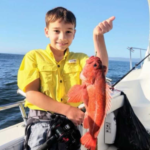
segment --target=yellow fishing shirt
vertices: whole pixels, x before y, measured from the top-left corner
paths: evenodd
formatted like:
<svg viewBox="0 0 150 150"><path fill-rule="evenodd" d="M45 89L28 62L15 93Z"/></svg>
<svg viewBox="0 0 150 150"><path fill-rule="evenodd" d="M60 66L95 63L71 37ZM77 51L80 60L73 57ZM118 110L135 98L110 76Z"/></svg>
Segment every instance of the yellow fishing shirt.
<svg viewBox="0 0 150 150"><path fill-rule="evenodd" d="M53 53L50 48L50 44L46 46L46 50L39 49L37 50L33 50L27 53L24 57L18 71L18 86L22 91L26 92L26 86L33 81L39 78L40 78L41 84L40 90L41 92L59 102L65 103L75 107L76 107L81 103L68 103L67 100L67 94L69 90L72 86L77 84L81 84L80 75L81 72L85 64L86 60L89 57L85 54L81 53L75 53L71 52L67 49L63 58L60 62L56 62ZM31 109L40 110L44 110L30 103L29 103L26 98L25 107L29 107Z"/></svg>

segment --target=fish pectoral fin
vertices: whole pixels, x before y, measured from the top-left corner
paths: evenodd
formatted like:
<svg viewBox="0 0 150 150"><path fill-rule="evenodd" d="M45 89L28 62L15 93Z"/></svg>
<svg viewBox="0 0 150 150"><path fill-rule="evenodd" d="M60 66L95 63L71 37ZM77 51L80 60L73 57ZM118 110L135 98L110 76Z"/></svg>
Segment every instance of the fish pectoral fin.
<svg viewBox="0 0 150 150"><path fill-rule="evenodd" d="M68 102L81 102L83 97L83 88L85 88L81 85L76 85L74 86L69 90L68 95Z"/></svg>

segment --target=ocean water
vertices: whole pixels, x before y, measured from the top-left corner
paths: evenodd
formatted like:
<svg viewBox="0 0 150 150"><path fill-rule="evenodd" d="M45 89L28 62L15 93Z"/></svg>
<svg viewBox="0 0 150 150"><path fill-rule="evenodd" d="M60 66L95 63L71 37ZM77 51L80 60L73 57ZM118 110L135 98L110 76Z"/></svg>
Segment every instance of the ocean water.
<svg viewBox="0 0 150 150"><path fill-rule="evenodd" d="M24 97L20 95L17 94L17 88L18 90L17 83L17 73L21 62L23 58L23 55L9 54L4 54L0 53L0 108L1 106L2 105L7 104L19 101L24 99ZM19 107L15 107L15 108L8 109L4 111L0 111L0 129L6 128L7 127L11 125L13 125L22 121L21 113L20 112ZM112 83L114 84L116 82L124 75L129 71L129 62L123 61L109 61L109 70L107 76L107 77L112 79ZM135 65L134 61L133 63L133 67Z"/></svg>

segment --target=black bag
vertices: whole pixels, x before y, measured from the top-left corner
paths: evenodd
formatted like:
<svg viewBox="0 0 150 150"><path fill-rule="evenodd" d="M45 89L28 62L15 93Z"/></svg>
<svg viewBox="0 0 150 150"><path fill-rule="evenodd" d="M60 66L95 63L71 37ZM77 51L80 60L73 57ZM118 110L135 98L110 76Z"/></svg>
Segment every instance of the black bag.
<svg viewBox="0 0 150 150"><path fill-rule="evenodd" d="M47 148L55 143L61 142L59 143L65 143L65 149L68 150L77 150L79 149L81 145L80 141L81 135L77 127L77 126L74 125L73 122L68 119L65 116L58 114L55 113L51 115L52 120L51 121L51 134L50 136L45 143L38 148L38 150L43 150L47 149Z"/></svg>
<svg viewBox="0 0 150 150"><path fill-rule="evenodd" d="M149 135L144 127L135 114L130 104L126 95L122 92L121 91L121 95L124 95L124 103L123 107L121 107L118 111L118 113L116 117L117 126L117 130L115 142L115 146L120 149L117 150L150 150L150 135Z"/></svg>
<svg viewBox="0 0 150 150"><path fill-rule="evenodd" d="M36 110L30 110L29 117L25 131L25 137L24 146L24 150L29 150L28 142L30 134L30 130L32 125L37 123L45 121L49 123L51 127L52 128L48 131L47 132L47 138L46 142L39 147L38 150L46 150L53 146L53 144L57 144L58 145L56 146L61 146L61 147L57 149L62 149L62 145L66 150L75 150L79 149L81 145L80 141L81 135L77 127L77 126L74 125L73 122L66 118L66 116L59 114L54 113L52 114L49 112L42 111ZM56 143L60 143L58 144Z"/></svg>

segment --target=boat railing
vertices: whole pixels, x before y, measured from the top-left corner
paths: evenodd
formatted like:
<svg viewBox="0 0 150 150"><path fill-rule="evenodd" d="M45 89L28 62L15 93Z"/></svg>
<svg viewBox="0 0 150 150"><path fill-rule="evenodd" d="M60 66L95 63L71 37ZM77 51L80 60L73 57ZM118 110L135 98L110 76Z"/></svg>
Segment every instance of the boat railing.
<svg viewBox="0 0 150 150"><path fill-rule="evenodd" d="M24 122L26 126L27 121L27 117L26 112L24 106L25 100L23 100L16 102L2 105L0 105L0 111L2 111L16 107L19 107L20 109L21 114ZM21 90L19 90L16 92L24 96L25 96L25 92L24 94Z"/></svg>
<svg viewBox="0 0 150 150"><path fill-rule="evenodd" d="M142 50L146 51L146 49L133 47L127 47L127 48L130 52L130 71L132 68L132 52L134 52L134 50L139 50L140 52L140 60L142 60Z"/></svg>

